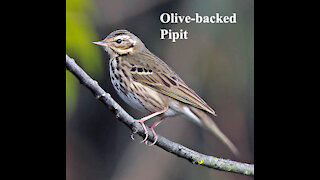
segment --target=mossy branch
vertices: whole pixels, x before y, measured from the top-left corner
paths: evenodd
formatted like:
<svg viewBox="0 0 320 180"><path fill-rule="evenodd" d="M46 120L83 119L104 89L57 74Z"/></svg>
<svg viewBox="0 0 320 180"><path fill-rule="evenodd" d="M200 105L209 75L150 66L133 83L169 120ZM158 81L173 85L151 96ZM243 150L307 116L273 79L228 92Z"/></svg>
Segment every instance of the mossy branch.
<svg viewBox="0 0 320 180"><path fill-rule="evenodd" d="M169 152L187 160L194 164L196 164L223 171L236 173L245 175L254 176L254 164L250 164L238 162L206 155L200 153L183 146L177 143L171 141L159 135L158 134L158 139L155 145ZM141 137L145 136L143 127L118 104L113 98L100 87L97 82L87 75L75 62L75 61L66 55L66 68L72 73L79 79L80 83L87 87L95 96L98 99L110 109L116 116L116 118L122 122L130 128L133 132L137 132ZM147 128L149 132L148 141L153 142L154 138L153 134L149 128Z"/></svg>

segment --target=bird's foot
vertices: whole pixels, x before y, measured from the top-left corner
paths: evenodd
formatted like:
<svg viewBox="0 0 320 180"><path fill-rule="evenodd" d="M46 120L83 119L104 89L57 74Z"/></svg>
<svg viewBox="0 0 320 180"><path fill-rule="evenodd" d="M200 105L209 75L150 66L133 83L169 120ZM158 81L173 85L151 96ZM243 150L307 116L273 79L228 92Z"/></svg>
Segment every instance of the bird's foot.
<svg viewBox="0 0 320 180"><path fill-rule="evenodd" d="M142 142L146 143L148 141L146 141L148 137L148 129L147 131L146 127L144 123L145 119L142 118L142 119L136 121L139 122L142 126L144 130L145 136L145 138L139 143L144 143Z"/></svg>
<svg viewBox="0 0 320 180"><path fill-rule="evenodd" d="M152 126L150 127L153 133L154 137L154 142L150 144L149 145L149 146L153 146L155 143L156 145L156 143L158 139L158 137L154 129L155 125L154 127Z"/></svg>

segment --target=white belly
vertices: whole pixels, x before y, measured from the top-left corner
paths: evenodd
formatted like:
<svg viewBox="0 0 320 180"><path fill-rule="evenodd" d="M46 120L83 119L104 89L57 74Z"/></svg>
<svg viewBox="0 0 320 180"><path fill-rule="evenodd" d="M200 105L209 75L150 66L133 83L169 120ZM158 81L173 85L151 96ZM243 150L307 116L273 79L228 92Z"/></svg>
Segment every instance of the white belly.
<svg viewBox="0 0 320 180"><path fill-rule="evenodd" d="M110 74L111 81L117 93L121 98L123 100L130 106L137 110L141 111L142 112L146 112L146 110L142 105L138 99L131 93L125 90L121 87L125 87L125 84L122 82L120 82L120 79L122 79L125 77L122 71L118 71L116 67L117 67L117 63L115 59L111 59L109 64L110 68L109 70ZM117 78L115 74L119 74L118 78ZM123 93L126 92L128 93Z"/></svg>

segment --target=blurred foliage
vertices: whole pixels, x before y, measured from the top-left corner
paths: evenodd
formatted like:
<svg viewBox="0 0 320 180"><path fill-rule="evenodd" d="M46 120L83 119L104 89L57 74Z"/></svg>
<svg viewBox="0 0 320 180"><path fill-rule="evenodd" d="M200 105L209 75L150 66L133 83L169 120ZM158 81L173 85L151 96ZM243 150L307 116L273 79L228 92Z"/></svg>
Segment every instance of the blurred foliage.
<svg viewBox="0 0 320 180"><path fill-rule="evenodd" d="M75 80L73 75L68 71L66 71L66 101L67 113L73 112L72 111L72 110L76 101L76 92L77 87L76 80Z"/></svg>
<svg viewBox="0 0 320 180"><path fill-rule="evenodd" d="M101 57L99 51L91 42L98 40L94 27L90 20L90 15L92 16L94 11L94 7L92 1L84 0L67 0L66 3L66 53L72 58L76 59L83 69L92 76L96 77L100 77L102 73ZM68 71L66 74L66 99L67 115L70 115L75 107L77 95L77 83L75 78L69 77L72 76Z"/></svg>

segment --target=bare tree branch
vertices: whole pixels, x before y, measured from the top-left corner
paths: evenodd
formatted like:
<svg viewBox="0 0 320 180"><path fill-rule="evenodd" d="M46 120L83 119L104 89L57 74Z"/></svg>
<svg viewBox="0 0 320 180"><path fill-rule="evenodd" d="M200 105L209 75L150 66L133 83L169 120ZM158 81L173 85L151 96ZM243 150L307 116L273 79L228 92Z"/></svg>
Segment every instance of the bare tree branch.
<svg viewBox="0 0 320 180"><path fill-rule="evenodd" d="M158 136L158 140L155 145L169 152L187 160L194 164L196 164L223 171L232 172L245 175L254 176L254 164L250 164L233 161L229 160L206 155L197 152L181 145L171 141L159 135ZM129 127L133 131L138 133L141 137L145 137L144 131L142 126L119 105L113 98L100 87L97 82L87 75L75 62L75 61L66 55L66 68L72 73L79 79L80 83L87 87L95 96L98 99L108 107L116 116L119 120ZM152 142L154 141L154 137L152 131L148 128L149 134L148 140Z"/></svg>

